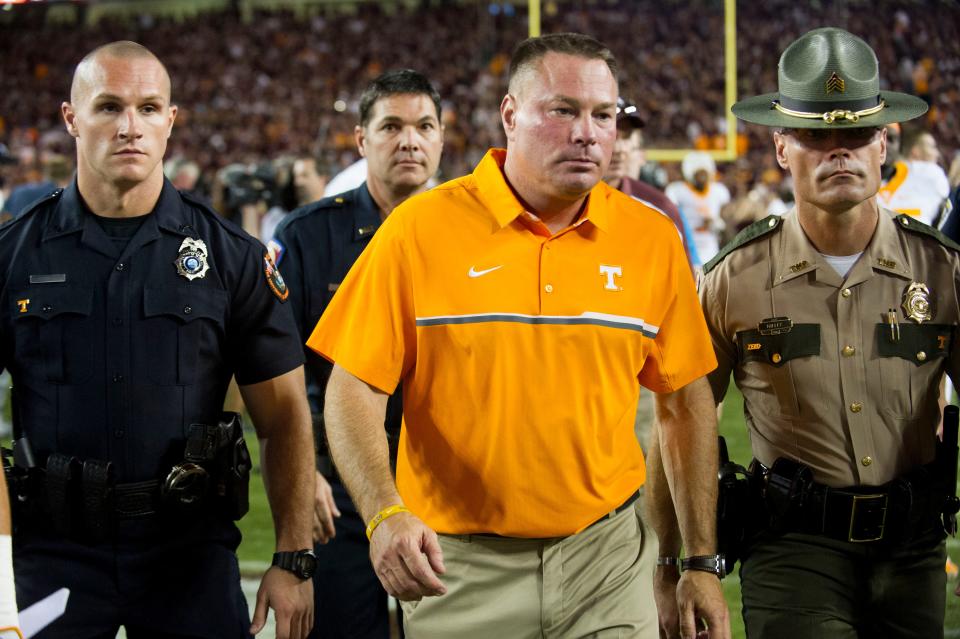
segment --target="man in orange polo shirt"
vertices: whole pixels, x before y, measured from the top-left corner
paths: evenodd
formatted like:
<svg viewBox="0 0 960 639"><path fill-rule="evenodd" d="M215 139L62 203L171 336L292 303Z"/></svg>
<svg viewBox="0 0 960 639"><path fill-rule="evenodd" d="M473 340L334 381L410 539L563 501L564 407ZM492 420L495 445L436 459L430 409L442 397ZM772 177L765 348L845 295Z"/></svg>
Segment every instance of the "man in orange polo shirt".
<svg viewBox="0 0 960 639"><path fill-rule="evenodd" d="M632 429L639 384L657 392L666 469L677 508L691 570L684 573L677 593L687 636L694 637L696 617L707 621L713 638L729 637L728 615L717 577L708 570L715 565L716 421L706 375L716 364L678 234L670 219L602 183L616 136L617 66L610 51L587 35L559 34L523 41L511 60L509 92L500 106L508 150L491 150L472 174L409 199L391 214L342 283L307 345L336 363L327 390L325 414L329 443L337 467L368 525L373 566L387 591L402 600L409 637L508 637L658 636L651 575L658 547L634 505L645 476L643 456ZM404 423L394 484L382 427L386 398L403 381Z"/></svg>

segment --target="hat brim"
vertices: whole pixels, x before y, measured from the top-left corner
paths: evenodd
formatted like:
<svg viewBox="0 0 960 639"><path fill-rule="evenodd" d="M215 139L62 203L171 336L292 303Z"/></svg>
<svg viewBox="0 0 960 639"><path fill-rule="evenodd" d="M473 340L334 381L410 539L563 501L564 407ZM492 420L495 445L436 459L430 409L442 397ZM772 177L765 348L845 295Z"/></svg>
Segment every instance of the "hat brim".
<svg viewBox="0 0 960 639"><path fill-rule="evenodd" d="M773 101L779 99L779 93L770 93L745 99L732 105L732 111L737 118L750 123L772 127L795 128L860 128L882 126L890 123L907 121L923 115L928 109L927 103L918 97L904 93L883 91L880 97L887 103L885 108L873 115L860 117L856 123L845 119L828 123L820 118L805 118L790 116L772 107Z"/></svg>
<svg viewBox="0 0 960 639"><path fill-rule="evenodd" d="M622 117L618 117L616 123L618 129L630 130L641 129L645 127L645 120L637 114L630 114Z"/></svg>

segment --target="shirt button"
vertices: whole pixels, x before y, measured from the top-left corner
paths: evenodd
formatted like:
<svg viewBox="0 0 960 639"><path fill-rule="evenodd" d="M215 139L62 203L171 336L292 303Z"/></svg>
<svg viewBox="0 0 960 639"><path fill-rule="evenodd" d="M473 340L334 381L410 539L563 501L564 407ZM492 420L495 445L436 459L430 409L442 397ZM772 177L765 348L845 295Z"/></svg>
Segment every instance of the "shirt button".
<svg viewBox="0 0 960 639"><path fill-rule="evenodd" d="M123 381L123 376L120 374L115 374L113 377L113 382L118 383Z"/></svg>
<svg viewBox="0 0 960 639"><path fill-rule="evenodd" d="M553 286L550 284L548 284L544 286L544 288L545 292L550 293L554 292L553 291Z"/></svg>
<svg viewBox="0 0 960 639"><path fill-rule="evenodd" d="M192 307L188 305L183 308L183 313L186 314L191 314L192 312Z"/></svg>
<svg viewBox="0 0 960 639"><path fill-rule="evenodd" d="M112 322L114 326L121 326L123 322L124 321L120 318L113 318Z"/></svg>
<svg viewBox="0 0 960 639"><path fill-rule="evenodd" d="M921 351L917 353L916 357L918 361L922 362L926 360L927 358L927 354L923 351Z"/></svg>
<svg viewBox="0 0 960 639"><path fill-rule="evenodd" d="M850 297L852 293L850 289L846 288L841 291L841 295L845 298L849 298Z"/></svg>
<svg viewBox="0 0 960 639"><path fill-rule="evenodd" d="M776 364L776 363L780 363L782 360L782 356L778 353L774 353L771 357L772 362Z"/></svg>
<svg viewBox="0 0 960 639"><path fill-rule="evenodd" d="M43 305L41 310L45 313L50 313L54 308L50 305Z"/></svg>
<svg viewBox="0 0 960 639"><path fill-rule="evenodd" d="M857 349L848 345L843 348L841 352L844 357L850 357L854 355Z"/></svg>
<svg viewBox="0 0 960 639"><path fill-rule="evenodd" d="M866 467L870 466L873 462L872 457L868 456L864 456L861 460L861 464L865 467Z"/></svg>
<svg viewBox="0 0 960 639"><path fill-rule="evenodd" d="M121 262L122 263L118 263L115 268L116 271L124 271L126 266L125 264Z"/></svg>
<svg viewBox="0 0 960 639"><path fill-rule="evenodd" d="M125 431L121 429L117 429L113 432L116 438L121 438L125 435Z"/></svg>
<svg viewBox="0 0 960 639"><path fill-rule="evenodd" d="M862 403L858 402L854 402L850 404L850 408L851 412L856 413L862 412L861 411L863 406Z"/></svg>

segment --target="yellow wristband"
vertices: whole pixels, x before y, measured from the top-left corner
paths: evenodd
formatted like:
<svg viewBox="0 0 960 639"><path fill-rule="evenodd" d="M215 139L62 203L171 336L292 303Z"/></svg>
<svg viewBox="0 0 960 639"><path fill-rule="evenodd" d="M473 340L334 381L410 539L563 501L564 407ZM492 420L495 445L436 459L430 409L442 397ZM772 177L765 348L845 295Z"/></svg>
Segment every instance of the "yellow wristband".
<svg viewBox="0 0 960 639"><path fill-rule="evenodd" d="M381 510L371 519L366 528L366 535L369 541L370 540L374 531L385 519L402 512L410 512L408 508L402 505L396 504L398 505L392 505Z"/></svg>

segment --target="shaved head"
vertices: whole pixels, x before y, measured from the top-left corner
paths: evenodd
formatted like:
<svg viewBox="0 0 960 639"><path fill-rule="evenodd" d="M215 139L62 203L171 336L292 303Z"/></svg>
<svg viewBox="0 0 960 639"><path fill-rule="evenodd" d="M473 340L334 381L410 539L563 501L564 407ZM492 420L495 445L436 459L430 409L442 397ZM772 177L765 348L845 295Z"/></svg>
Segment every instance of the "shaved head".
<svg viewBox="0 0 960 639"><path fill-rule="evenodd" d="M102 71L98 63L106 57L122 60L141 60L148 59L154 61L162 68L165 81L165 96L169 104L171 96L171 84L168 72L162 62L149 49L138 43L131 41L116 41L98 47L86 55L77 66L73 76L70 95L70 101L75 104L88 97L90 87L97 83L97 77Z"/></svg>

